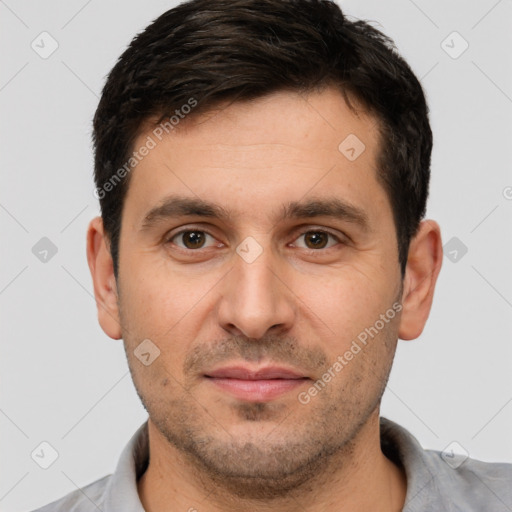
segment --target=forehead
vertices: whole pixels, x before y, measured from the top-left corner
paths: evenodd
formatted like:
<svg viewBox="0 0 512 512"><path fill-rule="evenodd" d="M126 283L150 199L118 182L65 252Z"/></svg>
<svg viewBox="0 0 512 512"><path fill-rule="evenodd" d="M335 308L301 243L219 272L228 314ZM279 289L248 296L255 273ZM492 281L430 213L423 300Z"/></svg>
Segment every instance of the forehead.
<svg viewBox="0 0 512 512"><path fill-rule="evenodd" d="M191 108L189 115L173 116L169 118L174 126L170 127L165 118L159 125L147 123L142 127L141 136L156 132L158 143L162 137L168 141L173 138L181 143L220 144L249 147L259 144L280 144L297 147L298 142L305 142L316 149L339 150L338 145L340 138L350 134L357 135L362 143L370 147L379 142L377 119L371 114L349 93L351 108L345 101L341 91L331 85L320 92L301 93L296 91L277 91L255 99L223 103L195 116ZM162 126L164 134L159 135Z"/></svg>
<svg viewBox="0 0 512 512"><path fill-rule="evenodd" d="M161 126L146 126L134 143L135 152L150 141L151 148L133 169L124 208L134 208L139 219L167 196L178 194L216 202L233 212L250 210L254 218L268 207L274 211L290 201L297 201L309 194L318 198L325 194L342 194L348 204L359 204L361 208L376 209L387 198L377 180L376 160L379 150L380 139L376 120L362 111L356 114L349 108L338 90L330 88L321 92L306 95L282 91L251 101L235 103L217 108L201 115L185 117L172 129L162 130Z"/></svg>

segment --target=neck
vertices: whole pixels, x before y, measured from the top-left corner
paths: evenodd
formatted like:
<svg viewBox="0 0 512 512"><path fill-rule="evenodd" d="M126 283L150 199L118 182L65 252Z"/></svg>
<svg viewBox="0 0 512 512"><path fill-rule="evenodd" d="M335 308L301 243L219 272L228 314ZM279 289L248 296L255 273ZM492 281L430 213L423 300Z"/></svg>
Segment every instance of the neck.
<svg viewBox="0 0 512 512"><path fill-rule="evenodd" d="M269 499L246 499L235 495L205 474L188 458L165 439L152 422L148 419L150 462L146 471L137 483L140 498L146 512L168 512L179 510L194 512L226 512L245 510L256 512L269 512L275 510L290 512L297 510L297 503L304 512L346 512L356 510L360 512L380 511L385 512L397 512L403 509L406 491L406 481L404 471L386 458L382 452L380 444L379 413L378 407L351 442L351 446L341 454L335 454L329 457L313 477L298 488L284 495Z"/></svg>

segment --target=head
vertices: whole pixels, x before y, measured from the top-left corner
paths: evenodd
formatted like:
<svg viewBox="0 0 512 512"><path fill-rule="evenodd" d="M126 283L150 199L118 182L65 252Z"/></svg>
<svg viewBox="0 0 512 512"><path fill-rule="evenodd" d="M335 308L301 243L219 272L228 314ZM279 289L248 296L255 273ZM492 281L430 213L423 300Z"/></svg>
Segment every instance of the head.
<svg viewBox="0 0 512 512"><path fill-rule="evenodd" d="M363 426L376 419L399 337L410 340L421 333L429 312L441 260L440 230L435 222L424 220L429 180L432 139L425 98L419 82L387 37L363 21L349 21L334 2L316 0L191 0L163 14L132 41L109 75L94 119L95 179L102 215L90 223L87 250L102 327L111 338L123 338L134 383L151 419L165 439L193 462L241 492L280 493L304 483L327 457L344 451L349 454ZM215 372L232 365L254 369L279 365L300 376L290 389L247 399L224 389Z"/></svg>

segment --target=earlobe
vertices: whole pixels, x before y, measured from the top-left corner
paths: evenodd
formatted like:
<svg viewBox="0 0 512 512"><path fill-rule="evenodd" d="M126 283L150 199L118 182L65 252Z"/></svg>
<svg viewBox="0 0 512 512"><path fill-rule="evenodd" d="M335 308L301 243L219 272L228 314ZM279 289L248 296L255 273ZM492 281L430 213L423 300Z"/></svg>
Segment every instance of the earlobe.
<svg viewBox="0 0 512 512"><path fill-rule="evenodd" d="M421 222L417 233L410 243L404 282L402 301L403 308L399 328L399 339L408 340L417 338L423 330L429 315L433 299L434 291L438 276L441 268L443 255L441 235L439 225L430 219Z"/></svg>
<svg viewBox="0 0 512 512"><path fill-rule="evenodd" d="M97 306L99 323L105 333L110 337L114 339L121 339L122 336L120 323L117 288L116 281L113 269L113 263L109 247L108 238L105 234L101 217L95 217L89 224L87 235L87 258L94 287L94 292Z"/></svg>

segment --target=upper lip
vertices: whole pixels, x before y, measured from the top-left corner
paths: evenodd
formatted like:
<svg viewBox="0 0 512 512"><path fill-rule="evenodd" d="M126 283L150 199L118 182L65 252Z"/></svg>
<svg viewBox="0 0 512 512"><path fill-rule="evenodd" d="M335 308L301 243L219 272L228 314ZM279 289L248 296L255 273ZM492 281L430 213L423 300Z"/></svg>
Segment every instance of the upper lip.
<svg viewBox="0 0 512 512"><path fill-rule="evenodd" d="M288 379L297 379L306 378L306 376L296 371L287 368L275 366L270 366L254 369L242 366L231 366L219 368L208 372L205 375L212 378L228 378L246 380Z"/></svg>

